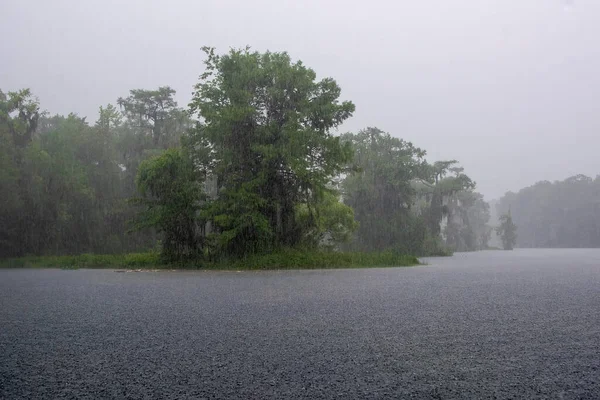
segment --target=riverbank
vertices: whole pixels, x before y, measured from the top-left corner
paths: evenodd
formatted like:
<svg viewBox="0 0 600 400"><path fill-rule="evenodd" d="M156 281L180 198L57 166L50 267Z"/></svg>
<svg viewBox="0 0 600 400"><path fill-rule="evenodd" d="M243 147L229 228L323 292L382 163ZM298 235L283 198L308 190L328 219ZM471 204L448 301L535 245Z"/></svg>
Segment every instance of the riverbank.
<svg viewBox="0 0 600 400"><path fill-rule="evenodd" d="M159 253L150 252L146 253L112 254L108 255L88 254L61 256L30 256L0 260L0 268L60 268L64 269L97 268L156 269L194 269L227 270L261 270L355 268L416 266L420 264L417 257L409 255L402 255L391 252L370 253L356 252L317 252L293 250L287 250L274 253L250 256L242 259L235 259L212 262L201 260L193 260L175 263L167 263L162 260Z"/></svg>

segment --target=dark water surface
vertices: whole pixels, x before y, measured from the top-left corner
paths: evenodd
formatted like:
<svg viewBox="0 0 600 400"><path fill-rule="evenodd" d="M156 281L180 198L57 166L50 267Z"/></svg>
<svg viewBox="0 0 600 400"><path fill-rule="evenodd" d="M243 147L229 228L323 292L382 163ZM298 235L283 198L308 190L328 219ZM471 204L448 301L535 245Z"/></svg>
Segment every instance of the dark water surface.
<svg viewBox="0 0 600 400"><path fill-rule="evenodd" d="M600 399L600 250L518 250L458 254L451 258L429 259L427 266L410 268L264 272L141 272L123 273L107 270L0 270L0 399L59 398L327 398L513 398Z"/></svg>

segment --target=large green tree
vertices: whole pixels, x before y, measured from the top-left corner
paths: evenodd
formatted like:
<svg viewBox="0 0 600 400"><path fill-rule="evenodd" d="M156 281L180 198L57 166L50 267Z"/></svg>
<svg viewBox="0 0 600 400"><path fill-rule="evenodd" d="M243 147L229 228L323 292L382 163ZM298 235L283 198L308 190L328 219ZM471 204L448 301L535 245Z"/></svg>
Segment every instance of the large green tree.
<svg viewBox="0 0 600 400"><path fill-rule="evenodd" d="M302 203L312 212L329 187L333 178L340 173L351 157L350 146L343 146L331 131L352 115L355 106L349 101L339 101L341 89L332 78L317 80L315 72L298 61L294 62L287 53L253 52L248 49L232 50L228 54L217 55L213 48L204 48L207 55L205 72L196 86L190 106L192 112L201 122L186 143L196 152L195 161L216 187L216 196L207 205L204 215L211 220L214 243L223 253L244 254L263 251L281 246L294 246L301 242L306 224L297 222L297 206Z"/></svg>

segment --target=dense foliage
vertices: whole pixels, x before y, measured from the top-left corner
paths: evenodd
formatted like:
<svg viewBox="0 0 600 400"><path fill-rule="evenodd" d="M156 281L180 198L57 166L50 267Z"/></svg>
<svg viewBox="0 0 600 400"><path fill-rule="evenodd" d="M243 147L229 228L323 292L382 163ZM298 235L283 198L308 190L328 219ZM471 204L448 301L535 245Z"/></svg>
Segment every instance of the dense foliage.
<svg viewBox="0 0 600 400"><path fill-rule="evenodd" d="M174 99L175 91L167 86L152 90L135 89L112 105L100 107L98 121L92 125L76 115L50 116L40 110L38 102L28 90L0 95L0 189L3 194L0 205L0 256L9 257L30 255L109 254L159 249L164 261L213 263L251 259L268 253L289 254L307 260L294 251L354 251L389 254L368 262L390 261L404 254L444 254L451 250L474 250L486 248L490 233L488 205L474 189L475 185L454 160L428 164L425 151L374 127L340 136L333 133L355 111L352 102L340 100L341 89L332 78L317 79L315 71L291 59L287 53L260 53L241 48L218 56L212 48L206 48L206 68L194 90L188 111L178 107ZM349 263L367 262L353 252Z"/></svg>
<svg viewBox="0 0 600 400"><path fill-rule="evenodd" d="M207 48L206 72L201 76L190 105L192 113L197 115L201 123L191 134L191 147L196 154L195 161L217 187L217 193L205 206L204 216L212 222L211 242L217 254L234 254L243 255L299 245L308 230L316 228L315 208L329 189L328 185L350 159L351 152L348 146L342 146L338 138L330 132L353 114L354 106L351 102L338 102L341 90L334 80L327 78L317 82L315 72L298 62L293 63L286 53L261 53L235 49L223 56L215 55L214 50ZM298 222L297 207L306 207L311 218Z"/></svg>
<svg viewBox="0 0 600 400"><path fill-rule="evenodd" d="M393 249L404 253L424 255L431 254L444 254L449 250L464 251L486 249L491 229L487 224L489 217L489 208L480 194L473 192L474 184L461 168L456 167L457 161L443 161L430 164L425 161L426 152L410 143L394 137L376 128L368 128L358 133L343 135L342 139L351 145L355 152L353 168L356 172L347 175L342 182L344 202L354 209L359 228L351 247L361 250L380 250Z"/></svg>
<svg viewBox="0 0 600 400"><path fill-rule="evenodd" d="M137 186L141 197L135 200L144 207L140 212L137 218L136 229L154 228L163 235L163 253L168 259L195 258L202 255L202 232L198 232L199 221L198 214L201 203L204 198L201 180L189 157L179 149L169 149L160 155L145 160L140 164L137 179Z"/></svg>
<svg viewBox="0 0 600 400"><path fill-rule="evenodd" d="M509 192L498 201L497 210L499 214L504 214L511 210L512 219L518 227L517 247L600 247L600 177L592 178L582 175L577 175L562 181L551 182L545 181L539 182L516 193Z"/></svg>
<svg viewBox="0 0 600 400"><path fill-rule="evenodd" d="M413 180L424 177L426 172L425 152L402 140L394 137L376 128L369 128L356 134L345 134L342 139L355 150L354 163L356 172L348 174L342 183L345 203L354 209L359 226L353 245L360 250L384 250L404 245L407 252L421 252L419 247L423 242L426 234L424 224L411 209L414 202L416 193L412 185Z"/></svg>
<svg viewBox="0 0 600 400"><path fill-rule="evenodd" d="M188 124L181 109L171 107L168 113L161 116L163 124L172 128L162 130L161 138L156 145L154 124L128 111L122 113L112 105L100 108L98 121L92 127L83 119L74 114L49 116L40 110L37 99L27 90L0 94L0 219L0 256L129 252L155 248L158 237L151 231L128 233L139 208L130 203L130 199L137 195L136 178L140 163L149 156L159 154L172 143L176 143ZM147 99L154 91L134 90L128 101L140 97ZM138 106L137 111L143 114L143 107ZM175 104L171 97L169 104Z"/></svg>

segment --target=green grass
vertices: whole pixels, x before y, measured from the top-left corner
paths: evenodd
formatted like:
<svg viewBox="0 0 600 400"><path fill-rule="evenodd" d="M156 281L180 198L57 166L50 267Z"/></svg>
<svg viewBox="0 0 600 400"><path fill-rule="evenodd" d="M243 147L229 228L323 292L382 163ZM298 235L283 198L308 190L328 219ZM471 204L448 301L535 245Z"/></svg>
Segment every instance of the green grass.
<svg viewBox="0 0 600 400"><path fill-rule="evenodd" d="M66 269L89 268L135 268L166 267L161 261L159 253L129 253L127 254L114 254L109 255L95 254L85 254L69 256L31 256L16 258L4 259L0 260L0 267L5 268L61 268Z"/></svg>
<svg viewBox="0 0 600 400"><path fill-rule="evenodd" d="M159 253L140 253L108 255L85 254L73 256L33 256L0 260L0 268L60 268L64 269L95 268L155 269L199 269L222 270L256 270L354 268L411 266L420 264L415 256L400 255L391 252L371 253L349 252L332 252L289 250L284 250L275 253L251 256L241 259L225 260L218 262L191 261L184 263L162 263Z"/></svg>
<svg viewBox="0 0 600 400"><path fill-rule="evenodd" d="M287 269L314 269L347 268L388 267L409 266L418 265L419 261L415 256L400 255L389 252L374 253L354 252L316 252L293 250L287 250L269 254L252 256L240 260L224 261L207 267L217 269L254 270Z"/></svg>

